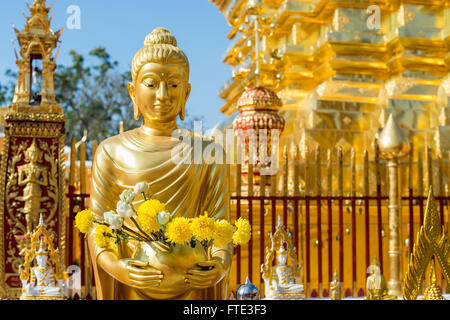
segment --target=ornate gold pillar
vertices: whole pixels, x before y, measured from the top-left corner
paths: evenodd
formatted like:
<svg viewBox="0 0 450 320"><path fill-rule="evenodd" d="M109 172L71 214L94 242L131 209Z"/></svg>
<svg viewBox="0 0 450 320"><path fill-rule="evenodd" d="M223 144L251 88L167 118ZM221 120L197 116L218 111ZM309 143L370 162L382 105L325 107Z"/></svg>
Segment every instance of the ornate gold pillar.
<svg viewBox="0 0 450 320"><path fill-rule="evenodd" d="M381 133L379 139L381 155L388 160L389 188L389 217L388 221L389 225L389 276L388 287L390 295L401 296L402 290L401 267L400 232L400 204L399 191L398 168L398 159L408 153L409 149L409 144L406 137L394 119L393 115L391 114L384 129Z"/></svg>
<svg viewBox="0 0 450 320"><path fill-rule="evenodd" d="M64 163L65 117L60 106L56 101L54 89L54 71L56 67L52 52L56 47L62 31L54 32L50 29L49 7L46 7L45 0L35 0L32 6L29 6L30 16L26 18L26 27L22 30L15 29L20 47L20 58L17 62L18 68L18 78L13 101L0 121L4 128L5 137L0 169L0 298L12 299L20 297L21 283L19 277L19 267L24 261L23 253L31 246L31 235L37 226L41 214L54 241L53 246L59 249L61 259L60 264L64 264L65 251L66 217L64 190L65 190ZM42 60L41 86L34 88L31 69L35 60Z"/></svg>

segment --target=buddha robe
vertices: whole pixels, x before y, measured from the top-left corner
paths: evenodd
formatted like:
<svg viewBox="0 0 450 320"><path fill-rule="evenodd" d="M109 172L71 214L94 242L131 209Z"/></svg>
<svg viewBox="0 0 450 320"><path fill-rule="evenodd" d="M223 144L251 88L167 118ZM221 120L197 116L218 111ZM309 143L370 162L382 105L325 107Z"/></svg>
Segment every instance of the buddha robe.
<svg viewBox="0 0 450 320"><path fill-rule="evenodd" d="M194 139L204 148L211 146L214 142L199 135L189 132L192 143L186 143L185 140L152 135L147 128L142 127L110 138L99 145L94 158L92 170L90 209L99 217L103 217L104 212L115 209L120 195L124 189L131 189L139 182L145 181L150 184L148 195L166 204L166 211L178 216L190 218L203 214L206 210L211 217L229 220L229 182L227 165L215 163L209 164L204 163L198 164L193 164L194 148ZM92 232L89 236L89 247L94 269L98 298L107 300L114 299L157 299L162 297L149 294L149 290L135 289L116 280L97 265L97 258L104 249L97 247ZM226 274L219 284L214 287L202 290L189 290L169 299L225 299L232 254L228 248L217 248L218 251L222 250L227 251L230 256L230 263L226 267ZM130 258L133 251L133 241L126 244L122 244L119 251L120 259ZM171 158L173 147L180 151L184 160L180 163L174 163ZM136 197L135 208L142 202L141 197ZM125 224L129 227L133 227L132 223L126 220Z"/></svg>

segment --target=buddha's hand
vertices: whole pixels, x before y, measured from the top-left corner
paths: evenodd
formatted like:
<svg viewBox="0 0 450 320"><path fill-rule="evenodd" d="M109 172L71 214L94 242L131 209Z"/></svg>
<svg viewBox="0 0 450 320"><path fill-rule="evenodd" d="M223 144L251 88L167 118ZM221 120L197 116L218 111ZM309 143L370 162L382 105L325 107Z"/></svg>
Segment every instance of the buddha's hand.
<svg viewBox="0 0 450 320"><path fill-rule="evenodd" d="M185 283L190 287L194 289L205 289L211 287L215 285L222 279L225 272L225 269L222 263L216 260L212 260L208 261L197 263L197 268L191 269L186 272L185 277Z"/></svg>
<svg viewBox="0 0 450 320"><path fill-rule="evenodd" d="M152 287L159 287L163 279L163 275L161 271L149 265L148 263L136 260L128 260L126 261L122 261L126 268L127 274L126 284L138 289L144 289Z"/></svg>

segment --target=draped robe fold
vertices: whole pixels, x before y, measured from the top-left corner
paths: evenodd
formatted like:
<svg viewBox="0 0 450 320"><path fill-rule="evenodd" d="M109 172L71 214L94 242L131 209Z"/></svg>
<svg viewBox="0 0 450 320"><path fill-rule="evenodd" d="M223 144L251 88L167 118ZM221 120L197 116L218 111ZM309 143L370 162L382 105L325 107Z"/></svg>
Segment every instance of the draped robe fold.
<svg viewBox="0 0 450 320"><path fill-rule="evenodd" d="M115 209L119 196L124 189L131 189L139 182L145 181L150 184L149 196L165 203L167 211L175 214L175 216L195 217L207 211L211 217L229 220L229 189L228 168L227 164L207 163L196 164L191 161L173 162L171 157L173 148L180 150L183 160L193 160L195 141L199 142L203 150L214 142L190 131L188 135L192 138L191 144L169 137L161 137L149 135L142 127L107 139L99 146L94 157L92 169L90 209L101 219L104 212ZM94 269L98 298L106 300L119 299L156 299L148 295L145 290L135 289L119 282L97 265L98 256L104 250L96 246L92 233L88 236L89 249ZM183 293L172 299L225 299L230 266L227 266L227 273L218 285L204 290L193 290ZM129 244L120 246L120 258L124 259L132 257L133 244ZM142 201L138 196L135 207ZM131 222L125 221L128 226L132 226ZM224 248L220 250L230 250Z"/></svg>

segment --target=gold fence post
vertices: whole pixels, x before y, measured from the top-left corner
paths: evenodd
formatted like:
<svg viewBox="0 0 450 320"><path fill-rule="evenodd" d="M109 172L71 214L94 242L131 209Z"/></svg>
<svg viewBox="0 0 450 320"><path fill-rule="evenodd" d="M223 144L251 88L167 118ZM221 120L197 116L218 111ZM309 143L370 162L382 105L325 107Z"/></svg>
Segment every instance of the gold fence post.
<svg viewBox="0 0 450 320"><path fill-rule="evenodd" d="M400 236L399 232L400 228L400 206L398 178L398 168L399 158L405 155L409 152L409 144L407 139L403 132L396 122L391 114L383 130L380 135L380 151L383 157L388 160L389 194L389 203L388 207L389 211L389 270L388 293L398 297L402 296L401 263Z"/></svg>

